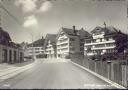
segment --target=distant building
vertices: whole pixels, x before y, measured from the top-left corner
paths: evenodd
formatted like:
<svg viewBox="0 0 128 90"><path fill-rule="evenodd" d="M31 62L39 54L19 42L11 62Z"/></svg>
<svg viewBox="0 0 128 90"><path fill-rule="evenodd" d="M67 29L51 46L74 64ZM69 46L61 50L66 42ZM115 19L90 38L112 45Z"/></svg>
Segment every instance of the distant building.
<svg viewBox="0 0 128 90"><path fill-rule="evenodd" d="M24 57L28 57L29 53L27 49L28 47L27 48L28 44L27 42L23 42L19 45L22 47L24 53Z"/></svg>
<svg viewBox="0 0 128 90"><path fill-rule="evenodd" d="M58 34L56 39L57 49L57 58L70 58L72 55L77 54L84 55L84 38L89 36L89 33L84 30L83 27L81 30L77 30L76 31L75 26L73 26L73 29L65 28L61 28L61 29Z"/></svg>
<svg viewBox="0 0 128 90"><path fill-rule="evenodd" d="M24 60L23 56L24 58L24 54L22 49L19 44L17 44L13 42L12 41L8 33L9 32L4 31L0 26L0 63L11 63L22 62Z"/></svg>
<svg viewBox="0 0 128 90"><path fill-rule="evenodd" d="M119 51L117 43L118 45L119 43L123 45L124 42L127 42L127 35L124 34L120 32L120 31L113 27L112 26L108 27L105 26L104 28L100 27L96 27L95 29L91 31L91 35L93 36L90 37L85 39L84 50L85 50L84 54L88 56L99 55L101 55L111 53L118 53ZM122 49L121 47L120 49ZM123 40L120 40L121 39Z"/></svg>
<svg viewBox="0 0 128 90"><path fill-rule="evenodd" d="M28 56L36 58L43 58L44 56L44 46L43 48L44 44L44 38L42 37L41 39L37 40L30 44L29 43L27 47L28 55Z"/></svg>
<svg viewBox="0 0 128 90"><path fill-rule="evenodd" d="M56 52L57 54L56 49L56 34L47 34L45 38L44 49L45 47L45 53L48 59L49 58L56 58Z"/></svg>

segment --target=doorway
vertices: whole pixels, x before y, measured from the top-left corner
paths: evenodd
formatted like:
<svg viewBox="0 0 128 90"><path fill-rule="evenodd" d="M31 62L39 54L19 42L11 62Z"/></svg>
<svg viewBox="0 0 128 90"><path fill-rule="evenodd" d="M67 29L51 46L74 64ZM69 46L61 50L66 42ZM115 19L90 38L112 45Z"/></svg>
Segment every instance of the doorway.
<svg viewBox="0 0 128 90"><path fill-rule="evenodd" d="M2 60L5 64L7 61L7 49L3 49L2 52Z"/></svg>

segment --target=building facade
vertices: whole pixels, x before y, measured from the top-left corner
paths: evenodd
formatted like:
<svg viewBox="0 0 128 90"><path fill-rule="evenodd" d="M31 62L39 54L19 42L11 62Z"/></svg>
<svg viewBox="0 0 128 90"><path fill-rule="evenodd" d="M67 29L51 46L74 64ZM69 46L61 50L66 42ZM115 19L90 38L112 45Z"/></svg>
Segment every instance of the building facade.
<svg viewBox="0 0 128 90"><path fill-rule="evenodd" d="M0 63L11 63L22 62L24 59L24 54L22 49L19 44L17 44L13 42L12 41L8 33L1 28L0 29Z"/></svg>
<svg viewBox="0 0 128 90"><path fill-rule="evenodd" d="M73 29L65 28L61 28L61 29L58 34L56 39L57 45L57 58L71 58L72 55L77 54L83 54L81 53L85 54L83 53L84 51L84 39L82 38L86 37L87 33L87 32L82 29L81 30L77 30L76 31L75 26L73 26Z"/></svg>
<svg viewBox="0 0 128 90"><path fill-rule="evenodd" d="M44 46L43 48L44 42L44 38L37 40L32 43L27 45L27 47L28 57L32 57L36 59L37 58L43 58L44 56Z"/></svg>
<svg viewBox="0 0 128 90"><path fill-rule="evenodd" d="M44 44L45 49L45 53L48 59L49 58L56 58L56 34L47 34L45 40L45 46Z"/></svg>
<svg viewBox="0 0 128 90"><path fill-rule="evenodd" d="M84 55L90 56L97 55L101 55L111 53L117 53L117 40L118 40L117 38L121 36L119 35L123 35L122 34L118 32L120 31L115 28L111 26L112 27L107 27L101 28L103 27L96 27L93 31L92 29L91 34L92 36L90 37L85 39L84 50L85 50Z"/></svg>

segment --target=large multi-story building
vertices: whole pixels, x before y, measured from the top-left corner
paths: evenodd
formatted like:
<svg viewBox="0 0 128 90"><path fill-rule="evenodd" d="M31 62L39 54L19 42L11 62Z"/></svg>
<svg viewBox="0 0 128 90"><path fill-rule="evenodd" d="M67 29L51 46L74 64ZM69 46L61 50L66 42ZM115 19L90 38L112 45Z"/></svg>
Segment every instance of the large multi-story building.
<svg viewBox="0 0 128 90"><path fill-rule="evenodd" d="M93 36L90 37L85 39L84 50L85 50L84 54L88 56L97 55L102 55L108 53L116 53L117 51L117 40L120 40L116 38L119 38L117 37L124 36L123 33L120 32L120 31L113 27L112 26L108 27L105 26L104 28L100 27L96 27L95 29L91 31L91 35Z"/></svg>
<svg viewBox="0 0 128 90"><path fill-rule="evenodd" d="M44 46L45 50L45 54L47 55L47 58L56 58L56 34L47 34L45 40Z"/></svg>
<svg viewBox="0 0 128 90"><path fill-rule="evenodd" d="M57 49L57 58L69 58L73 55L77 53L83 54L81 53L85 54L83 53L84 51L84 37L86 37L90 34L82 29L84 28L80 29L82 30L77 30L76 31L75 26L73 26L73 29L65 28L62 27L58 34L56 39Z"/></svg>
<svg viewBox="0 0 128 90"><path fill-rule="evenodd" d="M42 39L37 40L32 43L27 45L27 48L28 56L35 58L43 58L44 56L44 46L43 48L44 42L44 38L42 36Z"/></svg>
<svg viewBox="0 0 128 90"><path fill-rule="evenodd" d="M8 33L9 32L4 31L0 26L0 63L13 63L20 62L24 60L24 54L22 49L19 44L17 44L13 42L12 41Z"/></svg>

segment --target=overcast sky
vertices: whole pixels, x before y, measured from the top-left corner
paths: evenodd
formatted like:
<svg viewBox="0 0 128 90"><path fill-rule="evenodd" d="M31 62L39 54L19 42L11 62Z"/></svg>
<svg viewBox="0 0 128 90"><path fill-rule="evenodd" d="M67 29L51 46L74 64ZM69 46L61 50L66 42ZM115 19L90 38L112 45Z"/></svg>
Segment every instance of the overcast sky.
<svg viewBox="0 0 128 90"><path fill-rule="evenodd" d="M124 32L127 32L127 18L126 20L127 13L126 2L124 1L112 0L114 1L108 1L102 0L104 1L88 0L59 0L53 1L55 0L50 1L44 0L3 0L3 4L8 11L14 16L16 17L20 24L17 22L4 11L2 12L3 16L2 21L2 25L5 30L8 31L13 41L17 42L19 43L24 41L27 42L31 42L32 40L32 33L34 37L34 41L42 37L40 36L44 36L48 33L57 33L61 27L73 28L71 27L75 25L77 29L83 28L89 32L97 26L103 26L104 21L106 22L107 26L113 26L118 29L119 29Z"/></svg>

